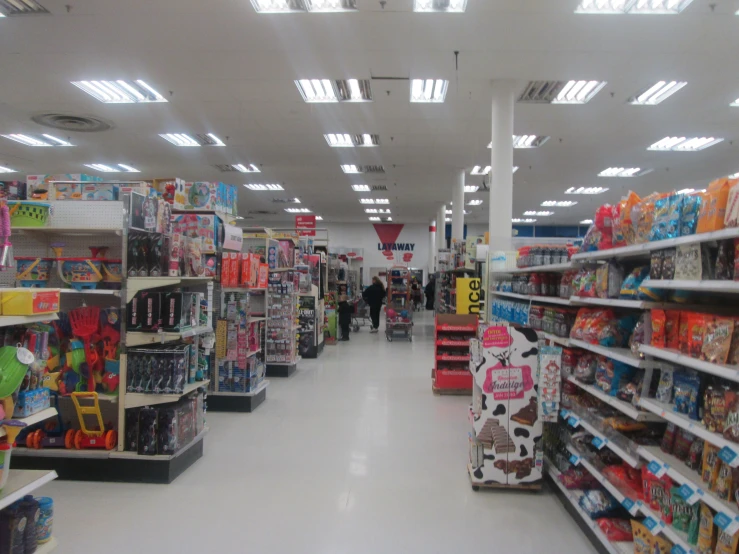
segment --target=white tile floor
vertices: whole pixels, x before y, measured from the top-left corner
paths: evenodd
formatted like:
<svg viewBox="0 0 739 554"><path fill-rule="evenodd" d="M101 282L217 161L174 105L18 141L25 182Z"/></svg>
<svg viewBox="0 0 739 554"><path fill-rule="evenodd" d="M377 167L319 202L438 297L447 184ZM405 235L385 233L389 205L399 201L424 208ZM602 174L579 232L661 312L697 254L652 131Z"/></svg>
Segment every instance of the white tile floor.
<svg viewBox="0 0 739 554"><path fill-rule="evenodd" d="M326 348L319 360L302 360L297 373L288 380L272 379L265 403L252 414L208 414L209 434L205 439L205 456L170 485L148 485L54 482L39 492L55 499L54 533L60 541L59 553L229 552L319 554L492 552L515 553L565 552L575 554L590 552L594 549L551 493L471 491L466 471L468 397L433 397L430 381L433 353L433 318L424 312L416 323L414 342L387 342L383 334L371 335L365 327L348 342Z"/></svg>

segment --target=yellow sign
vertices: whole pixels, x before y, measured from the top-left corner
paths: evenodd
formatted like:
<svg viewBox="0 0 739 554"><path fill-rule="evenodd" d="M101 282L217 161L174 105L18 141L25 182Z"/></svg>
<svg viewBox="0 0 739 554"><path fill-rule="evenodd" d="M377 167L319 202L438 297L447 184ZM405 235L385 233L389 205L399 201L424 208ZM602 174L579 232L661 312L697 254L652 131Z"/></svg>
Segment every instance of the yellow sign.
<svg viewBox="0 0 739 554"><path fill-rule="evenodd" d="M480 301L481 299L481 280L478 278L456 278L456 313L459 315L479 315L481 307Z"/></svg>

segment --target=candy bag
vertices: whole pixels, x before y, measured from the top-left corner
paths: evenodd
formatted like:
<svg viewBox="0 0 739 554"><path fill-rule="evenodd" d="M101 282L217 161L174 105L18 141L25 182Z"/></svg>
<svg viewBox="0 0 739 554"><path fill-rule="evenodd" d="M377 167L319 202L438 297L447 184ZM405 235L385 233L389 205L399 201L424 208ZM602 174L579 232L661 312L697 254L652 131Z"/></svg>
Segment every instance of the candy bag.
<svg viewBox="0 0 739 554"><path fill-rule="evenodd" d="M635 269L626 277L621 288L620 295L620 299L635 299L637 295L638 289L642 282L649 273L649 267L643 266Z"/></svg>
<svg viewBox="0 0 739 554"><path fill-rule="evenodd" d="M615 498L606 491L602 490L589 490L584 492L579 501L580 507L593 519L610 516L620 511L621 506Z"/></svg>
<svg viewBox="0 0 739 554"><path fill-rule="evenodd" d="M719 448L705 441L703 449L703 457L701 477L703 482L709 485L710 490L714 490L715 485L718 474L718 467L720 460L718 456Z"/></svg>
<svg viewBox="0 0 739 554"><path fill-rule="evenodd" d="M688 354L690 350L689 329L689 322L692 312L680 312L679 327L679 349L682 354Z"/></svg>
<svg viewBox="0 0 739 554"><path fill-rule="evenodd" d="M687 533L689 528L693 512L692 506L685 501L679 493L679 487L673 487L671 490L672 517L673 517L672 524L673 528L682 532Z"/></svg>
<svg viewBox="0 0 739 554"><path fill-rule="evenodd" d="M664 255L664 250L656 250L651 253L650 260L650 273L649 275L650 279L662 279L662 271Z"/></svg>
<svg viewBox="0 0 739 554"><path fill-rule="evenodd" d="M623 225L621 214L622 209L625 204L625 200L621 200L620 202L612 207L611 217L612 231L612 243L614 248L626 246L626 241L624 236Z"/></svg>
<svg viewBox="0 0 739 554"><path fill-rule="evenodd" d="M658 198L654 203L654 218L650 233L649 240L654 241L676 238L679 234L681 195L673 195Z"/></svg>
<svg viewBox="0 0 739 554"><path fill-rule="evenodd" d="M669 248L664 250L663 249L662 262L662 268L661 279L666 280L670 280L674 279L675 272L676 254L676 248Z"/></svg>
<svg viewBox="0 0 739 554"><path fill-rule="evenodd" d="M607 539L611 542L632 542L632 530L630 522L626 520L607 518L599 518L596 522Z"/></svg>
<svg viewBox="0 0 739 554"><path fill-rule="evenodd" d="M675 442L676 438L676 426L672 423L668 423L661 441L660 447L663 452L670 454L673 452Z"/></svg>
<svg viewBox="0 0 739 554"><path fill-rule="evenodd" d="M635 243L641 243L648 242L651 230L653 225L655 213L655 202L662 196L656 193L653 193L645 198L632 209L632 217L635 227Z"/></svg>
<svg viewBox="0 0 739 554"><path fill-rule="evenodd" d="M704 338L700 358L701 359L715 364L724 365L727 361L734 329L734 321L728 318L717 317L710 321L706 324Z"/></svg>
<svg viewBox="0 0 739 554"><path fill-rule="evenodd" d="M724 223L725 223L725 227L735 227L739 226L739 185L736 184L730 187Z"/></svg>
<svg viewBox="0 0 739 554"><path fill-rule="evenodd" d="M674 411L687 415L694 420L699 420L700 377L695 371L683 370L685 371L675 372L674 379Z"/></svg>
<svg viewBox="0 0 739 554"><path fill-rule="evenodd" d="M676 310L665 310L666 319L665 320L665 346L669 349L673 349L677 350L679 347L679 332L680 312Z"/></svg>
<svg viewBox="0 0 739 554"><path fill-rule="evenodd" d="M666 314L664 310L654 309L651 312L651 325L652 329L651 340L651 346L659 348L666 348Z"/></svg>
<svg viewBox="0 0 739 554"><path fill-rule="evenodd" d="M701 502L700 505L700 519L698 535L697 548L698 554L713 554L716 543L717 535L717 527L714 522L715 512L708 506Z"/></svg>
<svg viewBox="0 0 739 554"><path fill-rule="evenodd" d="M651 315L649 311L643 311L629 339L628 345L631 351L634 356L640 356L639 345L646 344L650 341L646 338L651 334Z"/></svg>
<svg viewBox="0 0 739 554"><path fill-rule="evenodd" d="M655 398L659 402L668 404L672 402L673 390L674 382L673 378L674 374L674 370L668 366L664 366L660 371L660 377Z"/></svg>
<svg viewBox="0 0 739 554"><path fill-rule="evenodd" d="M737 181L724 178L711 182L703 195L703 199L699 215L697 229L697 234L720 230L724 228L725 223L726 209L728 202L728 196L730 188L735 185Z"/></svg>
<svg viewBox="0 0 739 554"><path fill-rule="evenodd" d="M703 423L708 431L722 434L724 431L727 413L727 389L723 386L708 386L704 394L704 398Z"/></svg>
<svg viewBox="0 0 739 554"><path fill-rule="evenodd" d="M627 197L620 202L621 212L620 210L621 228L626 245L632 245L636 243L636 229L633 218L633 211L636 205L640 203L641 201L640 197L632 191L629 191Z"/></svg>
<svg viewBox="0 0 739 554"><path fill-rule="evenodd" d="M687 195L683 198L680 221L680 236L686 236L695 234L697 226L698 219L703 197L701 192Z"/></svg>
<svg viewBox="0 0 739 554"><path fill-rule="evenodd" d="M689 455L690 448L693 442L695 442L696 436L689 432L681 429L677 433L673 453L674 456L682 461L686 461Z"/></svg>
<svg viewBox="0 0 739 554"><path fill-rule="evenodd" d="M713 278L717 280L732 280L734 272L734 254L733 241L730 240L726 241L720 241L719 243L715 265Z"/></svg>
<svg viewBox="0 0 739 554"><path fill-rule="evenodd" d="M733 500L737 485L737 470L733 469L730 465L722 461L720 461L719 469L715 487L715 492L717 496L723 500L728 501Z"/></svg>
<svg viewBox="0 0 739 554"><path fill-rule="evenodd" d="M709 317L704 314L689 312L688 319L688 339L689 343L688 354L694 358L700 358L702 351L705 333L707 318Z"/></svg>
<svg viewBox="0 0 739 554"><path fill-rule="evenodd" d="M719 531L716 543L714 554L737 554L737 548L739 545L739 533L732 536L722 531Z"/></svg>
<svg viewBox="0 0 739 554"><path fill-rule="evenodd" d="M700 473L703 453L704 441L700 440L695 440L690 447L688 458L685 462L687 466L691 469Z"/></svg>
<svg viewBox="0 0 739 554"><path fill-rule="evenodd" d="M638 288L637 299L642 300L658 302L664 301L669 291L660 289L653 289L649 288L650 278L648 274Z"/></svg>
<svg viewBox="0 0 739 554"><path fill-rule="evenodd" d="M702 258L701 249L699 244L688 244L684 245L679 245L676 249L675 264L674 279L679 280L701 280L703 275L702 264Z"/></svg>
<svg viewBox="0 0 739 554"><path fill-rule="evenodd" d="M655 535L653 539L652 544L651 554L665 554L670 553L673 547L673 543L667 539L660 535Z"/></svg>
<svg viewBox="0 0 739 554"><path fill-rule="evenodd" d="M633 543L634 541L634 554L652 554L652 544L654 536L643 524L636 520L631 520Z"/></svg>
<svg viewBox="0 0 739 554"><path fill-rule="evenodd" d="M739 444L739 392L732 390L727 390L725 394L726 414L726 419L724 425L723 437L727 439Z"/></svg>

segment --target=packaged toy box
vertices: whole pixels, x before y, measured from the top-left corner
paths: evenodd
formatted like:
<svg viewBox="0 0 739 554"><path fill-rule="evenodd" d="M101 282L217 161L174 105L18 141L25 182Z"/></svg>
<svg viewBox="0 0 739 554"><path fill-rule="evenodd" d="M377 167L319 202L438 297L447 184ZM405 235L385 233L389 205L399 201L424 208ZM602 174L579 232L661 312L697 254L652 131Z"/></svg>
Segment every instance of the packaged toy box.
<svg viewBox="0 0 739 554"><path fill-rule="evenodd" d="M207 253L216 253L218 245L219 218L213 215L205 214L176 214L173 218L174 224L183 235L195 238L202 237L202 252Z"/></svg>
<svg viewBox="0 0 739 554"><path fill-rule="evenodd" d="M37 191L48 191L48 200L75 200L82 199L82 184L77 184L59 183L52 185L52 181L101 182L103 178L82 174L47 174L43 175L27 175L26 179L27 195L29 197Z"/></svg>

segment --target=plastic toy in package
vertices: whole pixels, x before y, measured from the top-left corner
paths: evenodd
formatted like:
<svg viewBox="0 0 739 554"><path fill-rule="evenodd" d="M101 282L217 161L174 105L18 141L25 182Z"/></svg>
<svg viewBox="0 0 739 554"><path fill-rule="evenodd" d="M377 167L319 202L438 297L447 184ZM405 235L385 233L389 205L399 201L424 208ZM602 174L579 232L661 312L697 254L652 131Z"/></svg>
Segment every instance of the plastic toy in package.
<svg viewBox="0 0 739 554"><path fill-rule="evenodd" d="M621 506L615 498L607 492L603 490L589 490L584 492L579 501L580 507L589 515L591 519L597 519L603 517L607 517L620 512Z"/></svg>
<svg viewBox="0 0 739 554"><path fill-rule="evenodd" d="M695 194L685 195L682 201L682 207L680 217L680 236L687 236L695 234L702 201L702 193L693 193Z"/></svg>
<svg viewBox="0 0 739 554"><path fill-rule="evenodd" d="M643 281L649 274L649 266L643 266L634 269L625 279L621 288L620 295L620 299L636 299L639 287Z"/></svg>

